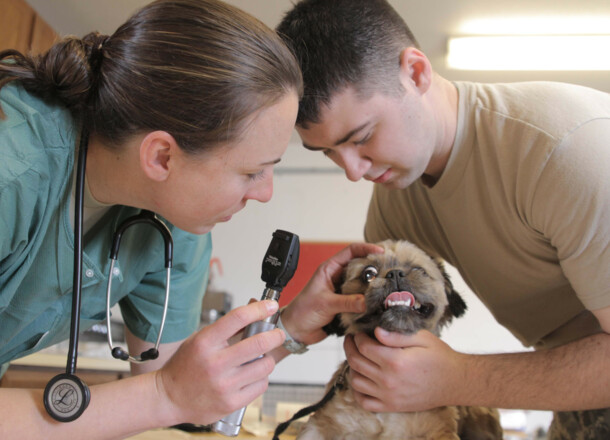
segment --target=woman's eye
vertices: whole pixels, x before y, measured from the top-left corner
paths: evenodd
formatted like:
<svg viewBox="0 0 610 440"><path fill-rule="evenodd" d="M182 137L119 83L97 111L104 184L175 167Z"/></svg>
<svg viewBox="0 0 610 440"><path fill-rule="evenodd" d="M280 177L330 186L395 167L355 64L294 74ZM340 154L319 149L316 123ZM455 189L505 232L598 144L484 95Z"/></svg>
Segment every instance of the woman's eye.
<svg viewBox="0 0 610 440"><path fill-rule="evenodd" d="M265 169L262 170L256 173L253 173L247 174L247 177L251 180L258 180L263 178L265 174Z"/></svg>
<svg viewBox="0 0 610 440"><path fill-rule="evenodd" d="M376 267L372 266L367 266L363 271L361 275L361 278L364 283L369 283L377 277L378 273L378 271Z"/></svg>

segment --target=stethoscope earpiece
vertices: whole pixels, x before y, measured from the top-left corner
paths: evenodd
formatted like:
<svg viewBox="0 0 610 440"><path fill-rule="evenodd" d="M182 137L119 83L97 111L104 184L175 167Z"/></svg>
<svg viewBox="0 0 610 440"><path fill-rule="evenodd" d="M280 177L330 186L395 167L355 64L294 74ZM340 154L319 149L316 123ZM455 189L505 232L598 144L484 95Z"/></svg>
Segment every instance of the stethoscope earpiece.
<svg viewBox="0 0 610 440"><path fill-rule="evenodd" d="M129 358L129 354L120 347L114 347L111 352L113 357L120 360L127 361Z"/></svg>
<svg viewBox="0 0 610 440"><path fill-rule="evenodd" d="M151 360L157 359L159 355L159 351L155 348L151 348L141 354L141 359L142 361Z"/></svg>

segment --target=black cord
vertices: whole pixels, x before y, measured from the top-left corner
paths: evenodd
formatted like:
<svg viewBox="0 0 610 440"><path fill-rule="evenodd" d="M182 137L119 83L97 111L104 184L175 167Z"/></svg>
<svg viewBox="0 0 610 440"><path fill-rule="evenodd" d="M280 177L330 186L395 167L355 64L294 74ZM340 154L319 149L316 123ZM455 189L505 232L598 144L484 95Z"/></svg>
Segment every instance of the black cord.
<svg viewBox="0 0 610 440"><path fill-rule="evenodd" d="M279 436L286 430L293 421L310 414L318 410L328 403L335 395L336 391L344 389L346 386L346 381L345 376L347 369L345 368L331 388L321 400L317 403L304 408L300 410L296 413L288 420L279 424L276 428L274 432L273 440L279 440Z"/></svg>
<svg viewBox="0 0 610 440"><path fill-rule="evenodd" d="M75 193L74 230L74 258L73 281L72 303L69 346L66 370L67 374L74 375L76 369L80 315L82 272L83 234L83 215L84 185L86 166L86 160L89 136L87 130L83 127L79 147L79 154L77 166Z"/></svg>

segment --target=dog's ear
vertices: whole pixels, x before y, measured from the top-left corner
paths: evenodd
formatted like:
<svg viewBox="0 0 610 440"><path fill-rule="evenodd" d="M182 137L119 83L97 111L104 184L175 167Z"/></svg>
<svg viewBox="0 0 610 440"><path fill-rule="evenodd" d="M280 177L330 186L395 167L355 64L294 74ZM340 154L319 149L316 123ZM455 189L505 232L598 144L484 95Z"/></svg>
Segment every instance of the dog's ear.
<svg viewBox="0 0 610 440"><path fill-rule="evenodd" d="M460 295L454 288L442 261L437 258L436 262L443 275L444 279L445 292L448 300L448 303L446 315L447 322L451 320L451 318L463 316L467 309L466 303Z"/></svg>
<svg viewBox="0 0 610 440"><path fill-rule="evenodd" d="M339 314L335 316L331 322L323 327L323 331L327 332L327 335L331 335L344 336L346 329L341 322Z"/></svg>

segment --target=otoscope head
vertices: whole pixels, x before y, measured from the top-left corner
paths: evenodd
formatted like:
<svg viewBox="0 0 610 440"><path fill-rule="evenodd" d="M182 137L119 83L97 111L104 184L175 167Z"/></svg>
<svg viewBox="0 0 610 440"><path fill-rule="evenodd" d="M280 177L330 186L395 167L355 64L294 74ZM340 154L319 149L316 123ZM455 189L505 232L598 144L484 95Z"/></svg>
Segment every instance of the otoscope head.
<svg viewBox="0 0 610 440"><path fill-rule="evenodd" d="M300 246L298 235L278 229L273 234L272 240L263 259L261 279L266 283L266 287L274 290L281 291L291 279L295 272L298 264Z"/></svg>

